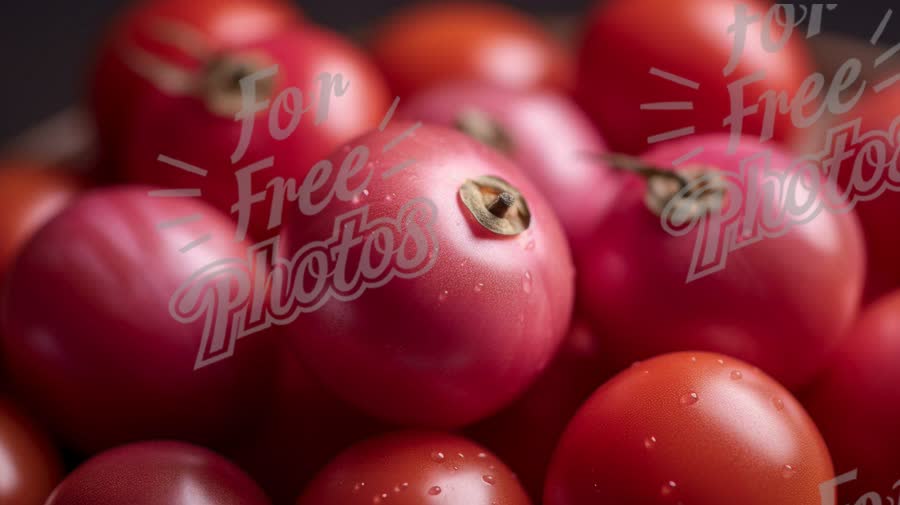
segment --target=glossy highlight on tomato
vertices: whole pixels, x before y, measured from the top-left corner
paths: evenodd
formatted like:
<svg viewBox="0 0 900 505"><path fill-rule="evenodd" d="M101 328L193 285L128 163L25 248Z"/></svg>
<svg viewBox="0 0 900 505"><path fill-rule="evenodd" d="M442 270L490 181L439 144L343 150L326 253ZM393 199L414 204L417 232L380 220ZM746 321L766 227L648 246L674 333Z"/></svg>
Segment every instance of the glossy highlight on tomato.
<svg viewBox="0 0 900 505"><path fill-rule="evenodd" d="M0 501L5 505L43 505L53 489L63 477L63 465L59 454L49 438L37 424L7 398L0 398L0 478Z"/></svg>

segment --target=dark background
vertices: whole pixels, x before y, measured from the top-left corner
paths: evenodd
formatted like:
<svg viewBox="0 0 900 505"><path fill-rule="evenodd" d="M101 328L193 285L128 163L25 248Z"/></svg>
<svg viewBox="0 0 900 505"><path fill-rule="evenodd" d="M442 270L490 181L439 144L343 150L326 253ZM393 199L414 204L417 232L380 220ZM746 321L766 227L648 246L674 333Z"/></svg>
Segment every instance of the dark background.
<svg viewBox="0 0 900 505"><path fill-rule="evenodd" d="M0 144L77 100L82 92L82 85L92 49L101 31L114 13L130 1L124 0L0 0L0 61L4 67L0 79ZM868 40L889 7L897 11L883 37L883 43L890 45L900 41L900 0L845 0L837 3L839 15L826 16L824 28L828 31L852 35ZM297 2L309 18L336 29L347 30L363 27L401 6L415 2L399 0L345 0L301 1ZM510 0L503 2L540 15L578 14L584 12L595 2L587 0ZM792 2L796 4L809 4L814 2Z"/></svg>

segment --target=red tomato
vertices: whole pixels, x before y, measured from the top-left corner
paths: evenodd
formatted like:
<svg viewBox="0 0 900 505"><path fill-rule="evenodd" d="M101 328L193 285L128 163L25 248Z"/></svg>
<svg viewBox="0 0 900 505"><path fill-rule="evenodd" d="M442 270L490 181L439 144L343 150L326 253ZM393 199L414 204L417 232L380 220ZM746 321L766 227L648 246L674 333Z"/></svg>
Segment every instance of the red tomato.
<svg viewBox="0 0 900 505"><path fill-rule="evenodd" d="M816 505L820 503L819 484L833 477L832 463L824 441L801 405L780 384L747 363L722 355L703 353L676 353L657 357L625 370L597 390L569 424L554 455L546 485L545 505L684 503L698 505Z"/></svg>
<svg viewBox="0 0 900 505"><path fill-rule="evenodd" d="M445 81L476 80L508 88L570 90L574 75L574 66L567 51L535 21L520 13L503 5L462 1L420 4L399 12L377 26L371 38L370 49L376 61L386 75L394 93L404 97Z"/></svg>
<svg viewBox="0 0 900 505"><path fill-rule="evenodd" d="M89 80L89 101L103 149L102 156L106 162L118 163L119 150L133 121L134 108L140 97L155 90L155 72L136 71L148 63L148 56L159 63L194 70L200 67L204 56L221 49L266 38L299 22L300 14L285 0L144 0L119 15L101 43Z"/></svg>
<svg viewBox="0 0 900 505"><path fill-rule="evenodd" d="M529 500L513 473L497 458L469 440L449 434L421 432L401 432L369 440L354 446L341 454L322 470L298 501L297 505L365 505L387 503L395 505L419 505L425 503L439 503L443 505L470 505L477 504L530 505Z"/></svg>
<svg viewBox="0 0 900 505"><path fill-rule="evenodd" d="M900 464L895 456L900 448L900 436L897 432L897 421L900 417L900 395L896 387L900 374L898 359L900 355L900 294L896 292L879 300L865 311L839 353L835 353L835 363L813 386L804 401L822 431L834 458L836 470L839 475L857 470L854 481L838 485L841 503L855 500L869 491L886 496L896 496L895 482L900 480Z"/></svg>
<svg viewBox="0 0 900 505"><path fill-rule="evenodd" d="M544 193L571 239L579 239L588 233L614 197L615 182L606 168L587 158L584 153L602 154L606 151L605 144L583 113L565 97L551 92L511 91L479 84L451 84L430 89L416 96L399 111L398 116L454 127L503 152L513 159Z"/></svg>
<svg viewBox="0 0 900 505"><path fill-rule="evenodd" d="M771 151L771 179L761 171L742 170L741 161L767 152L751 139L745 139L735 154L727 154L728 136L714 135L665 144L645 155L645 161L669 171L673 161L698 147L705 151L677 169L680 174L689 174L692 168L708 174L738 174L726 180L722 212L689 212L691 219L675 231L669 217L664 222L650 204L654 185L632 176L595 234L593 242L578 253L580 305L613 361L621 368L634 361L666 352L695 349L727 353L759 366L791 389L807 385L857 316L864 275L864 251L858 223L854 215L823 210L805 224L786 225L776 220L792 212L777 199L765 196L775 175L791 166L791 160L777 151ZM826 204L826 182L811 190L807 172L797 171L800 183L779 188L779 195L792 194L796 202L809 201L820 208Z"/></svg>
<svg viewBox="0 0 900 505"><path fill-rule="evenodd" d="M770 3L759 0L610 0L599 5L589 17L582 40L579 56L576 98L594 120L613 150L636 154L646 149L649 137L691 127L698 133L717 132L726 129L722 122L732 113L728 85L760 71L766 72L761 80L747 84L742 93L745 106L756 104L766 92L785 92L793 99L804 79L813 72L811 56L796 35L792 37L786 47L769 53L761 43L762 22L758 21L748 28L743 55L730 75L723 75L733 52L736 36L728 30L735 21L735 7L740 4L763 20ZM799 139L789 114L777 114L773 122L774 140L792 142ZM743 121L743 134L758 135L763 129L764 106ZM692 108L683 110L640 110L643 104L690 101ZM700 87L680 85L650 74L651 67L690 81ZM769 27L772 40L781 37L783 31L779 25Z"/></svg>
<svg viewBox="0 0 900 505"><path fill-rule="evenodd" d="M37 426L7 400L0 398L0 501L5 505L43 505L53 489L62 478L62 463L59 455L46 435L39 430Z"/></svg>
<svg viewBox="0 0 900 505"><path fill-rule="evenodd" d="M336 168L357 153L373 152L371 161L356 157L360 170L352 180L355 191L333 201L320 214L305 218L295 211L295 219L286 225L282 237L289 257L315 241L326 240L340 230L341 244L356 243L327 277L335 282L321 291L314 310L309 309L292 325L292 338L303 360L324 383L352 404L377 417L407 426L454 427L478 420L509 404L544 369L567 331L572 307L574 273L565 236L547 202L514 164L495 151L462 134L436 126L420 126L397 121L382 132L377 130L338 150L331 160ZM323 277L307 256L300 256L308 279ZM357 228L346 223L363 219L357 239L347 236ZM500 204L505 204L504 212L492 213ZM382 268L373 273L375 262Z"/></svg>
<svg viewBox="0 0 900 505"><path fill-rule="evenodd" d="M22 246L38 228L64 208L81 187L81 183L74 177L58 171L51 171L49 167L37 166L31 162L2 162L0 169L0 214L3 218L0 222L0 279L4 278L7 271Z"/></svg>
<svg viewBox="0 0 900 505"><path fill-rule="evenodd" d="M238 431L264 396L271 354L269 341L261 336L242 340L231 358L194 371L205 323L202 317L192 324L181 324L169 313L170 297L198 270L219 259L246 257L246 244L233 241L233 223L200 201L149 196L147 187L101 189L81 197L46 226L27 244L10 276L1 347L8 371L28 400L72 446L88 452L135 440L168 437L208 443L220 442ZM236 289L237 281L224 275L216 284L217 291ZM162 224L194 216L198 219L162 229ZM186 247L210 233L210 240Z"/></svg>
<svg viewBox="0 0 900 505"><path fill-rule="evenodd" d="M278 224L270 227L270 213L282 217L277 211L270 212L274 192L266 184L289 176L300 180L311 167L344 142L376 126L388 110L390 103L382 78L361 52L336 34L309 26L283 32L262 42L241 46L221 55L220 66L214 66L200 77L207 81L200 96L172 96L159 92L146 96L138 106L136 127L130 132L124 168L127 177L133 181L174 188L200 188L205 198L225 213L231 213L240 193L235 171L274 156L273 166L254 176L248 191L268 192L263 204L256 205L250 217L250 234L262 239L277 233ZM243 107L240 86L234 79L266 69L278 64L271 87L257 82L258 102L269 101L269 107L252 117L253 129L242 153L239 148L246 121L235 120L235 116ZM159 161L161 154L209 171L205 178ZM278 141L270 130L272 117L277 118L277 126L288 136ZM328 72L333 79L321 79ZM327 120L322 114L326 106Z"/></svg>
<svg viewBox="0 0 900 505"><path fill-rule="evenodd" d="M604 353L591 331L577 319L560 351L549 367L521 398L498 414L469 428L467 432L473 439L483 444L508 463L535 502L539 504L543 493L543 485L552 454L563 432L577 410L584 402L610 375L604 361Z"/></svg>
<svg viewBox="0 0 900 505"><path fill-rule="evenodd" d="M220 456L203 448L175 442L144 442L111 449L87 461L66 478L54 491L46 505L161 505L268 505L269 501L258 487L234 465Z"/></svg>

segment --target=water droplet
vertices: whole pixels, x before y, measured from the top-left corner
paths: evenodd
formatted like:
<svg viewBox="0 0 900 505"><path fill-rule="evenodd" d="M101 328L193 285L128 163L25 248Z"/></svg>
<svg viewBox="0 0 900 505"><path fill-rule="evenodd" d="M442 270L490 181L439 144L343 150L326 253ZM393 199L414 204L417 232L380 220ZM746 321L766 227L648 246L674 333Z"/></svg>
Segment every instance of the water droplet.
<svg viewBox="0 0 900 505"><path fill-rule="evenodd" d="M535 247L535 241L533 240L531 240L526 244L525 249L528 250L533 250Z"/></svg>
<svg viewBox="0 0 900 505"><path fill-rule="evenodd" d="M696 356L691 356L690 359L692 363L696 363L697 361L697 360Z"/></svg>
<svg viewBox="0 0 900 505"><path fill-rule="evenodd" d="M464 454L460 453L457 453L457 457L461 459L465 459L465 458Z"/></svg>
<svg viewBox="0 0 900 505"><path fill-rule="evenodd" d="M777 411L783 411L785 407L783 402L780 398L772 397L772 402Z"/></svg>
<svg viewBox="0 0 900 505"><path fill-rule="evenodd" d="M428 494L432 496L436 496L441 494L442 490L439 486L433 486L428 490Z"/></svg>
<svg viewBox="0 0 900 505"><path fill-rule="evenodd" d="M743 375L741 371L737 370L733 370L730 374L730 378L733 380L741 380Z"/></svg>
<svg viewBox="0 0 900 505"><path fill-rule="evenodd" d="M480 283L480 282L475 285L474 290L476 292L481 292L484 286L484 283Z"/></svg>
<svg viewBox="0 0 900 505"><path fill-rule="evenodd" d="M439 302L443 302L446 301L449 296L449 292L448 290L444 290L440 293L438 298Z"/></svg>
<svg viewBox="0 0 900 505"><path fill-rule="evenodd" d="M687 406L695 404L698 402L699 398L698 394L695 392L690 392L684 395L680 399L680 403Z"/></svg>
<svg viewBox="0 0 900 505"><path fill-rule="evenodd" d="M361 483L356 483L353 488L353 492L358 492L366 485L365 482L359 482Z"/></svg>
<svg viewBox="0 0 900 505"><path fill-rule="evenodd" d="M443 452L436 451L431 453L431 459L436 462L441 463L445 460L445 456Z"/></svg>
<svg viewBox="0 0 900 505"><path fill-rule="evenodd" d="M404 490L408 489L409 485L409 483L407 482L405 482L401 484L401 490L402 490L406 491Z"/></svg>
<svg viewBox="0 0 900 505"><path fill-rule="evenodd" d="M661 486L660 494L664 496L668 496L674 492L677 485L674 481L669 481Z"/></svg>
<svg viewBox="0 0 900 505"><path fill-rule="evenodd" d="M484 475L482 478L484 482L488 484L489 485L494 485L495 483L495 477L491 475Z"/></svg>
<svg viewBox="0 0 900 505"><path fill-rule="evenodd" d="M389 194L385 196L385 201L390 202L392 201L395 196L394 192Z"/></svg>
<svg viewBox="0 0 900 505"><path fill-rule="evenodd" d="M647 449L651 449L656 446L657 440L655 436L651 436L644 439L644 447Z"/></svg>
<svg viewBox="0 0 900 505"><path fill-rule="evenodd" d="M487 454L483 452L479 453L478 453L477 457L480 459L485 459L487 458Z"/></svg>
<svg viewBox="0 0 900 505"><path fill-rule="evenodd" d="M370 192L369 191L368 189L364 189L362 193L364 196L368 196Z"/></svg>
<svg viewBox="0 0 900 505"><path fill-rule="evenodd" d="M717 359L716 361L720 366L724 366L725 364L724 360L722 359Z"/></svg>
<svg viewBox="0 0 900 505"><path fill-rule="evenodd" d="M796 468L791 465L787 464L783 466L782 471L782 475L785 479L789 479L793 477L796 473Z"/></svg>
<svg viewBox="0 0 900 505"><path fill-rule="evenodd" d="M597 492L598 494L602 492L602 488L600 484L601 483L593 483L593 488L596 494Z"/></svg>
<svg viewBox="0 0 900 505"><path fill-rule="evenodd" d="M522 286L523 284L523 290L527 293L531 293L533 286L533 281L532 274L526 270L523 275Z"/></svg>
<svg viewBox="0 0 900 505"><path fill-rule="evenodd" d="M461 468L457 465L455 464L451 467L453 471L457 471Z"/></svg>

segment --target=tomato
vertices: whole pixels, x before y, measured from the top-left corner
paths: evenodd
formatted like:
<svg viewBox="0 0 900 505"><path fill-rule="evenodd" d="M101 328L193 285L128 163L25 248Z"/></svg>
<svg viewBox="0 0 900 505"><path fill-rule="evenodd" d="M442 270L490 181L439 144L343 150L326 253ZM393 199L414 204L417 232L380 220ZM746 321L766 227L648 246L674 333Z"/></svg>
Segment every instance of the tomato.
<svg viewBox="0 0 900 505"><path fill-rule="evenodd" d="M670 503L756 505L815 505L820 503L819 484L833 477L832 463L824 441L802 406L778 382L746 363L720 354L687 352L659 356L625 370L598 389L570 422L554 455L546 483L545 505L618 503L643 504Z"/></svg>
<svg viewBox="0 0 900 505"><path fill-rule="evenodd" d="M735 35L728 30L735 21L735 6L742 5L764 22L769 3L758 0L745 1L729 0L611 0L602 3L590 14L582 37L578 59L576 98L594 120L613 150L636 154L646 149L649 137L692 127L698 133L718 132L726 129L723 122L732 112L728 85L764 70L763 79L747 84L742 91L743 101L746 106L758 103L765 93L786 93L793 99L803 82L813 71L812 58L795 33L784 48L768 53L761 40L763 22L757 21L748 28L742 57L729 75L723 75L735 47ZM773 139L787 143L800 142L799 135L789 114L776 114L772 126ZM764 106L743 120L743 134L760 135L764 126ZM691 107L678 110L642 110L642 105L671 102L691 103ZM681 85L650 74L652 68L692 81L691 86ZM779 25L765 24L773 40L782 36L783 31Z"/></svg>
<svg viewBox="0 0 900 505"><path fill-rule="evenodd" d="M325 30L308 26L283 32L261 42L240 46L218 56L207 72L200 75L202 92L198 95L174 96L159 92L146 96L137 107L137 126L128 135L124 171L128 180L174 188L200 188L205 198L225 213L231 213L240 193L236 171L273 156L273 166L252 177L247 192L267 192L265 203L256 205L248 220L251 235L263 240L277 233L278 224L270 225L270 214L282 216L271 208L275 191L266 185L282 178L302 179L309 169L341 144L378 125L391 104L381 77L360 51L339 36ZM249 114L246 120L236 120L235 115L245 109L238 79L267 69L278 64L273 80L257 78L254 103L268 102L257 115ZM208 171L202 179L194 172L179 169L158 160L160 154ZM278 140L271 129L273 117L277 122Z"/></svg>
<svg viewBox="0 0 900 505"><path fill-rule="evenodd" d="M277 359L278 373L272 402L263 409L258 422L253 429L242 434L236 448L228 452L232 460L241 466L267 493L277 503L292 503L316 473L341 451L358 442L383 430L381 424L357 412L328 391L307 371L303 368L292 350L282 348ZM289 343L283 339L279 345Z"/></svg>
<svg viewBox="0 0 900 505"><path fill-rule="evenodd" d="M394 14L375 28L370 41L370 52L386 76L394 93L405 97L445 81L474 80L514 89L553 89L567 92L572 86L574 66L567 51L535 21L508 7L497 4L469 2L422 3Z"/></svg>
<svg viewBox="0 0 900 505"><path fill-rule="evenodd" d="M483 444L510 465L535 503L539 503L543 493L543 485L552 454L565 428L577 410L584 402L610 375L604 361L604 353L598 344L598 340L577 317L561 349L549 367L521 398L498 414L471 427L466 431L473 439Z"/></svg>
<svg viewBox="0 0 900 505"><path fill-rule="evenodd" d="M229 461L206 449L176 442L143 442L112 449L94 457L80 466L56 488L46 505L118 505L126 503L133 505L265 505L270 503L261 490L248 477Z"/></svg>
<svg viewBox="0 0 900 505"><path fill-rule="evenodd" d="M142 96L153 91L156 86L154 72L138 71L148 62L148 56L159 63L195 70L201 66L204 55L225 48L267 38L297 23L301 15L285 0L143 0L121 13L104 36L89 77L89 104L100 139L103 160L108 163L118 163L122 143L132 125L135 104Z"/></svg>
<svg viewBox="0 0 900 505"><path fill-rule="evenodd" d="M454 127L503 152L513 159L543 192L572 240L583 238L614 197L614 183L607 168L586 157L585 153L602 154L606 151L605 144L583 113L564 96L551 92L510 91L481 84L450 84L430 89L415 96L400 109L398 116Z"/></svg>
<svg viewBox="0 0 900 505"><path fill-rule="evenodd" d="M81 451L91 452L129 441L151 438L172 438L219 444L242 429L267 391L271 344L262 336L242 340L230 358L195 370L199 351L203 348L205 357L216 349L214 340L203 344L204 318L182 325L169 313L170 298L199 269L217 260L246 257L247 244L233 241L233 223L200 201L182 198L150 196L146 187L127 187L98 190L84 195L44 227L23 250L9 281L1 343L7 369L22 394L67 442ZM214 286L219 294L237 288L237 281L223 274ZM203 299L210 303L213 293Z"/></svg>
<svg viewBox="0 0 900 505"><path fill-rule="evenodd" d="M6 273L23 244L29 239L34 232L66 206L82 187L82 183L74 177L60 171L51 171L50 167L41 166L30 162L9 161L0 163L0 214L3 218L0 222L0 279L4 278Z"/></svg>
<svg viewBox="0 0 900 505"><path fill-rule="evenodd" d="M495 503L506 505L529 505L529 501L513 473L497 458L473 442L455 435L426 432L400 432L365 441L343 452L322 470L298 501L298 505L364 505L386 503L397 505L416 505L433 502L449 505L462 505Z"/></svg>
<svg viewBox="0 0 900 505"><path fill-rule="evenodd" d="M820 370L857 315L864 278L864 251L858 221L852 213L835 213L829 210L833 187L822 181L814 186L806 170L797 170L776 189L779 198L768 197L779 172L786 175L792 161L779 151L767 151L752 139L744 139L735 154L728 154L727 135L710 135L665 144L645 155L643 160L670 172L673 161L700 147L705 151L676 170L690 178L691 170L706 174L722 173L723 210L710 212L690 211L682 227L653 208L659 180L648 182L632 176L600 226L595 230L592 243L578 252L580 306L618 369L632 362L665 352L694 349L727 353L758 366L790 388L803 387ZM792 210L780 202L789 194L797 204L821 209L818 214L793 217ZM742 160L769 155L771 170L742 169ZM663 202L674 193L677 187L664 190ZM717 192L703 193L711 204Z"/></svg>
<svg viewBox="0 0 900 505"><path fill-rule="evenodd" d="M296 209L282 233L284 251L307 280L304 286L287 287L308 301L298 307L305 312L291 325L291 338L304 362L325 384L349 402L376 417L406 426L455 427L481 419L511 402L544 369L565 335L571 315L574 273L565 236L548 203L513 163L497 152L460 133L442 127L395 122L383 131L377 130L338 150L330 161L337 168L350 159L359 170L349 181L354 190L334 199L316 216L302 215ZM338 259L326 280L311 288L311 280L322 279L321 260L300 248L340 239L330 256ZM334 188L348 189L336 175Z"/></svg>
<svg viewBox="0 0 900 505"><path fill-rule="evenodd" d="M6 399L0 399L0 477L0 502L10 505L43 505L53 489L62 478L62 463L59 455L49 439L41 430L16 407Z"/></svg>
<svg viewBox="0 0 900 505"><path fill-rule="evenodd" d="M885 496L896 494L894 483L900 478L900 466L896 459L900 438L896 430L896 423L900 416L899 396L895 386L899 374L897 357L900 352L900 293L894 292L871 305L863 314L851 332L840 352L835 353L834 363L815 383L804 399L809 411L819 426L832 453L838 475L857 470L854 481L838 485L841 502L852 501L870 491Z"/></svg>

